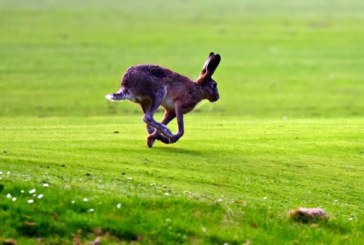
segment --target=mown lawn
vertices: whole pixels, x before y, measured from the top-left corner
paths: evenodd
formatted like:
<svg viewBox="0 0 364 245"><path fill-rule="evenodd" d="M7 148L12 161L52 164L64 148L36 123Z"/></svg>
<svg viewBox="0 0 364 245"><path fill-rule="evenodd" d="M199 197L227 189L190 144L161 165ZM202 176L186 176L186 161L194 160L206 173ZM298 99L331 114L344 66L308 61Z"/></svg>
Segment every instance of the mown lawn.
<svg viewBox="0 0 364 245"><path fill-rule="evenodd" d="M264 0L224 1L150 1L82 0L42 1L0 0L0 244L88 244L94 243L108 244L364 244L364 190L364 87L363 83L364 71L364 5L361 0L275 1ZM202 102L185 120L186 134L175 145L163 145L158 141L152 149L146 147L146 134L139 107L127 102L117 104L106 101L103 95L118 90L120 77L129 66L140 63L152 63L168 67L192 78L196 78L210 51L221 53L222 61L214 76L218 83L221 99L213 104ZM287 218L287 211L299 207L321 207L327 211L329 219L316 222L298 223Z"/></svg>
<svg viewBox="0 0 364 245"><path fill-rule="evenodd" d="M364 37L363 33L364 17L364 7L361 0L334 1L329 0L291 1L276 0L244 1L201 1L196 2L176 1L167 4L162 0L152 1L121 1L109 0L101 2L94 0L85 5L83 1L39 1L0 0L0 53L1 57L0 74L0 116L74 116L117 115L136 111L134 106L117 106L106 103L102 95L118 90L120 77L129 66L140 63L151 63L166 66L192 78L197 78L209 53L213 51L221 54L222 61L214 77L219 84L222 99L212 107L213 111L225 115L235 114L256 117L361 117L364 110L364 88L362 84L364 61Z"/></svg>
<svg viewBox="0 0 364 245"><path fill-rule="evenodd" d="M363 169L364 149L361 140L364 136L363 119L267 120L242 120L236 117L211 117L198 114L187 118L187 133L177 145L167 146L157 143L153 149L146 148L144 128L139 117L104 118L60 118L38 119L21 118L1 120L1 162L0 169L2 173L1 210L1 236L17 238L27 243L41 237L46 241L60 243L77 239L90 242L98 237L110 242L173 243L241 244L248 241L255 243L291 243L360 244L363 240ZM330 216L329 221L316 224L296 224L287 218L287 211L300 206L324 208ZM36 188L35 194L27 193ZM26 202L31 199L35 202L30 204ZM45 195L38 200L39 193Z"/></svg>

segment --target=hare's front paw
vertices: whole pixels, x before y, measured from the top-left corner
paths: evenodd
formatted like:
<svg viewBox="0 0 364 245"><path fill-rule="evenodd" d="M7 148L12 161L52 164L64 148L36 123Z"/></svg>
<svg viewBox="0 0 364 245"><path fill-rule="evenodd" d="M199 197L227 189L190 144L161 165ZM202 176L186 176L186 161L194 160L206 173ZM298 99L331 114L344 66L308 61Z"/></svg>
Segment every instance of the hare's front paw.
<svg viewBox="0 0 364 245"><path fill-rule="evenodd" d="M171 144L177 142L180 138L181 136L177 134L175 135L174 135L169 139L169 143Z"/></svg>
<svg viewBox="0 0 364 245"><path fill-rule="evenodd" d="M164 125L162 125L162 129L163 129L161 132L164 136L168 138L172 138L173 136L172 132Z"/></svg>

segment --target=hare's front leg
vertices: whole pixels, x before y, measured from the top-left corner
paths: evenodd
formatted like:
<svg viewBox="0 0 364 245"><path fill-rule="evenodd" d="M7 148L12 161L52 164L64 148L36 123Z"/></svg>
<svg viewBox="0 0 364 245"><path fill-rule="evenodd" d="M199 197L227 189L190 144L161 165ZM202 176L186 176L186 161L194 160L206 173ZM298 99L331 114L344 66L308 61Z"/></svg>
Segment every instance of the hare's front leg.
<svg viewBox="0 0 364 245"><path fill-rule="evenodd" d="M177 117L178 131L177 133L173 135L171 139L170 138L169 143L174 143L176 142L183 136L184 132L184 127L183 114L183 110L180 102L176 101L174 105L176 117Z"/></svg>

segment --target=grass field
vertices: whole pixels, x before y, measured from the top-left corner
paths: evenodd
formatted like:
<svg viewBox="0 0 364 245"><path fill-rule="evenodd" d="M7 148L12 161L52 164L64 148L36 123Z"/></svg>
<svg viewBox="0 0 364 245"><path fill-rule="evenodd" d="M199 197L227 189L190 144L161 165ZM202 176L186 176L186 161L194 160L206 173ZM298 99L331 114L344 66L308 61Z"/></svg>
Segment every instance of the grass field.
<svg viewBox="0 0 364 245"><path fill-rule="evenodd" d="M364 240L364 115L364 31L364 4L361 0L336 1L267 1L151 1L19 1L0 1L0 244L88 244L100 240L102 244L362 244ZM170 68L196 79L210 50L221 53L222 61L214 77L219 84L221 98L216 104L202 103L185 120L186 134L175 145L164 145L158 141L151 150L145 144L146 133L139 107L131 103L112 104L104 99L104 94L118 90L120 77L128 66L139 63L156 63ZM300 207L321 207L327 211L330 219L309 223L296 223L286 217L289 209Z"/></svg>

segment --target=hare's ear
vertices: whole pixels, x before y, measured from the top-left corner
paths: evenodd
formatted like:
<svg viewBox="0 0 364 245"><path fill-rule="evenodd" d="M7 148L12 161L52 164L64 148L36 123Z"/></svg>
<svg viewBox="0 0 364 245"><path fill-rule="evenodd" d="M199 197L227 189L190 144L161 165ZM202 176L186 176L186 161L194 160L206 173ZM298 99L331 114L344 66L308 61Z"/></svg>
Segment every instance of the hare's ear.
<svg viewBox="0 0 364 245"><path fill-rule="evenodd" d="M216 55L212 52L211 52L208 59L205 63L202 70L201 74L204 75L212 76L219 64L221 60L221 58L219 54L216 54Z"/></svg>

